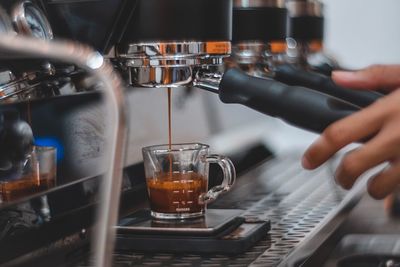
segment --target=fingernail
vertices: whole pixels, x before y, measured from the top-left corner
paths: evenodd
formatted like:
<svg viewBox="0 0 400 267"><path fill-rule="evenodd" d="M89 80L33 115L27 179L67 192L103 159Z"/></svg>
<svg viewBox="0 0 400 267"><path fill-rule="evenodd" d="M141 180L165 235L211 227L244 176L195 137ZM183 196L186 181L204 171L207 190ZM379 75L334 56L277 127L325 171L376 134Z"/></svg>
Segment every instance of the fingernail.
<svg viewBox="0 0 400 267"><path fill-rule="evenodd" d="M351 183L342 183L341 185L343 189L348 190L350 190L353 186L353 184Z"/></svg>
<svg viewBox="0 0 400 267"><path fill-rule="evenodd" d="M335 71L333 72L332 73L332 78L335 79L337 78L342 79L351 79L355 77L355 73L354 72L344 71Z"/></svg>
<svg viewBox="0 0 400 267"><path fill-rule="evenodd" d="M304 169L311 169L312 167L312 166L310 162L307 158L308 157L303 156L302 160L301 162Z"/></svg>
<svg viewBox="0 0 400 267"><path fill-rule="evenodd" d="M339 176L337 175L334 176L335 183L343 188L343 189L348 190L352 188L353 187L353 183L350 181L353 179L349 178L346 178L348 177L344 178L342 176L339 180Z"/></svg>

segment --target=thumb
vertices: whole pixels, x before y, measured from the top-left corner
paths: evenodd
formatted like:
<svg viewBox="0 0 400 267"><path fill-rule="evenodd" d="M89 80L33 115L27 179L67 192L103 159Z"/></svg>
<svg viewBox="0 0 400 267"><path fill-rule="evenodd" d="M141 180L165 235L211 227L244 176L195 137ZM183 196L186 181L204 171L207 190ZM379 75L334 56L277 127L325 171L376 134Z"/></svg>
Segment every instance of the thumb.
<svg viewBox="0 0 400 267"><path fill-rule="evenodd" d="M341 86L355 89L376 90L381 90L389 92L399 87L400 85L400 65L374 65L367 68L357 71L334 71L332 74L332 78L337 84Z"/></svg>

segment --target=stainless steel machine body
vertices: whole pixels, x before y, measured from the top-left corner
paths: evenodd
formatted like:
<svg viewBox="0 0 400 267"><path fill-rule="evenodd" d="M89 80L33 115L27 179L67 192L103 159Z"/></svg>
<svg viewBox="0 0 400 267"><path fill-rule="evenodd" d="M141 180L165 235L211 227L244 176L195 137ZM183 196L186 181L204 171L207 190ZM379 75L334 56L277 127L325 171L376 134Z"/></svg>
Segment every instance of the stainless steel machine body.
<svg viewBox="0 0 400 267"><path fill-rule="evenodd" d="M88 261L88 265L111 266L115 234L114 226L120 214L145 205L145 193L140 166L125 166L124 154L127 96L124 86L155 88L173 87L200 88L217 94L224 103L239 103L269 115L279 117L300 127L320 132L333 122L357 111L360 107L303 87L292 87L270 80L254 78L229 67L232 57L243 66L262 65L262 71L268 71L272 62L279 61L281 57L274 57L274 45L282 49L282 24L269 26L277 31L275 36L238 40L232 32L232 17L235 10L241 15L254 14L258 16L272 11L280 20L286 12L283 0L235 1L223 0L145 0L57 1L53 0L23 1L0 0L0 33L0 113L9 107L16 110L28 121L27 105L33 105L34 121L32 125L34 137L43 135L61 143L66 151L59 175L64 177L77 176L47 192L26 198L17 203L0 203L0 210L5 218L6 210L30 204L35 212L37 199L48 199L55 221L43 222L40 216L34 221L39 223L26 232L51 229L54 239L64 241L70 235L86 241L87 234L94 226L94 261ZM237 262L247 265L256 259L254 265L270 264L274 266L282 262L291 251L298 248L319 229L324 218L354 204L358 194L343 204L344 194L338 190L330 191L331 185L328 179L321 183L320 178L331 175L328 169L313 174L312 180L296 166L294 170L278 164L294 164L294 158L288 161L277 159L273 164L254 169L245 176L236 192L214 207L229 207L234 203L247 210L250 215L269 216L274 224L272 233L258 246L236 258L229 259L217 256L210 259L203 255L185 255L181 258L170 255L146 255L130 252L114 255L117 263L142 264L191 264L193 259L198 264ZM19 255L0 255L2 261L16 261L35 250L54 244L55 240L42 241L43 235L32 239L36 245L22 244L24 232L8 243L13 248L20 244ZM71 171L71 165L89 169L90 177ZM88 219L94 207L100 207L99 220L95 221ZM90 160L100 162L101 168L95 173L95 165L83 166ZM67 153L70 146L82 153L80 158ZM87 122L85 116L94 116L87 127L70 121ZM148 117L144 115L153 109L150 105L144 113L137 112L144 122ZM106 116L92 110L106 105ZM6 251L8 239L0 239L0 246ZM151 133L135 126L131 133L142 130L144 136ZM69 232L61 231L63 223L70 224ZM102 126L97 122L105 117L110 121ZM316 202L320 203L313 212L307 210ZM90 106L76 113L75 106ZM89 44L101 53L97 52L78 42ZM59 43L59 39L68 39L76 42ZM103 99L96 93L102 89L105 93ZM100 184L97 176L102 174L104 178ZM137 94L144 91L130 90ZM65 139L78 141L68 143ZM121 81L115 70L122 76Z"/></svg>
<svg viewBox="0 0 400 267"><path fill-rule="evenodd" d="M196 73L200 70L206 71L214 68L223 67L223 60L231 54L231 47L230 42L196 42L162 42L131 44L123 48L117 49L116 54L116 59L122 64L121 68L126 69L129 73L129 79L131 84L147 87L178 87L191 85L195 79Z"/></svg>
<svg viewBox="0 0 400 267"><path fill-rule="evenodd" d="M276 64L280 64L285 62L286 50L286 31L287 11L285 5L285 1L280 0L260 1L247 1L235 0L233 10L233 49L232 58L229 64L236 65L247 73L255 76L264 77L272 77L271 72Z"/></svg>
<svg viewBox="0 0 400 267"><path fill-rule="evenodd" d="M324 36L324 6L322 2L314 0L302 1L292 0L294 1L287 1L288 17L288 28L287 51L288 61L301 67L323 73L329 75L332 69L338 69L338 62L332 57L327 55L323 48Z"/></svg>

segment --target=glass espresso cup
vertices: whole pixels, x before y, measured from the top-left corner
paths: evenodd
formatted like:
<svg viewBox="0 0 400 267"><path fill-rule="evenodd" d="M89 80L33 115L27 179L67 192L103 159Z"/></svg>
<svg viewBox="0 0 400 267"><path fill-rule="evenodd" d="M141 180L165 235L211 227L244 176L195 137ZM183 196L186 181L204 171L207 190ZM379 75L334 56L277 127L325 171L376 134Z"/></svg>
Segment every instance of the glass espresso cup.
<svg viewBox="0 0 400 267"><path fill-rule="evenodd" d="M228 158L218 155L209 155L209 145L195 143L187 144L173 144L170 150L168 145L159 145L142 148L151 214L154 218L161 219L183 219L200 217L204 215L206 209L206 205L214 200L222 193L229 191L235 182L236 176L235 170L233 164ZM208 172L210 163L216 163L222 168L224 178L221 185L216 186L208 190Z"/></svg>
<svg viewBox="0 0 400 267"><path fill-rule="evenodd" d="M26 160L17 164L8 172L8 176L2 177L0 184L0 201L6 202L16 200L23 197L49 189L55 186L56 180L56 147L38 146L34 146L32 152Z"/></svg>

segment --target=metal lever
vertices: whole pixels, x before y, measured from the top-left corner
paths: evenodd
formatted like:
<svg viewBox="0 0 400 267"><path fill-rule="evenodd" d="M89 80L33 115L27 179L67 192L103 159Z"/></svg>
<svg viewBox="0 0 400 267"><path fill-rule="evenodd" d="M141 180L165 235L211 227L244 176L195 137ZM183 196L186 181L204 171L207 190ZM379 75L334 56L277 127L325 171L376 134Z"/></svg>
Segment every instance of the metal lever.
<svg viewBox="0 0 400 267"><path fill-rule="evenodd" d="M371 104L375 101L384 96L374 91L359 91L341 87L335 84L333 80L330 77L302 69L298 67L291 65L279 65L274 70L274 79L289 85L296 86L302 86L307 87L312 89L344 100L352 103L356 105L361 107L365 107Z"/></svg>
<svg viewBox="0 0 400 267"><path fill-rule="evenodd" d="M209 75L199 72L195 80L194 85L199 88L218 94L221 101L225 103L232 103L241 104L265 114L279 118L298 127L315 132L322 132L328 125L353 113L361 109L360 107L344 100L315 91L308 88L296 86L291 86L269 79L259 78L248 75L237 69L230 69L221 76L217 75Z"/></svg>

